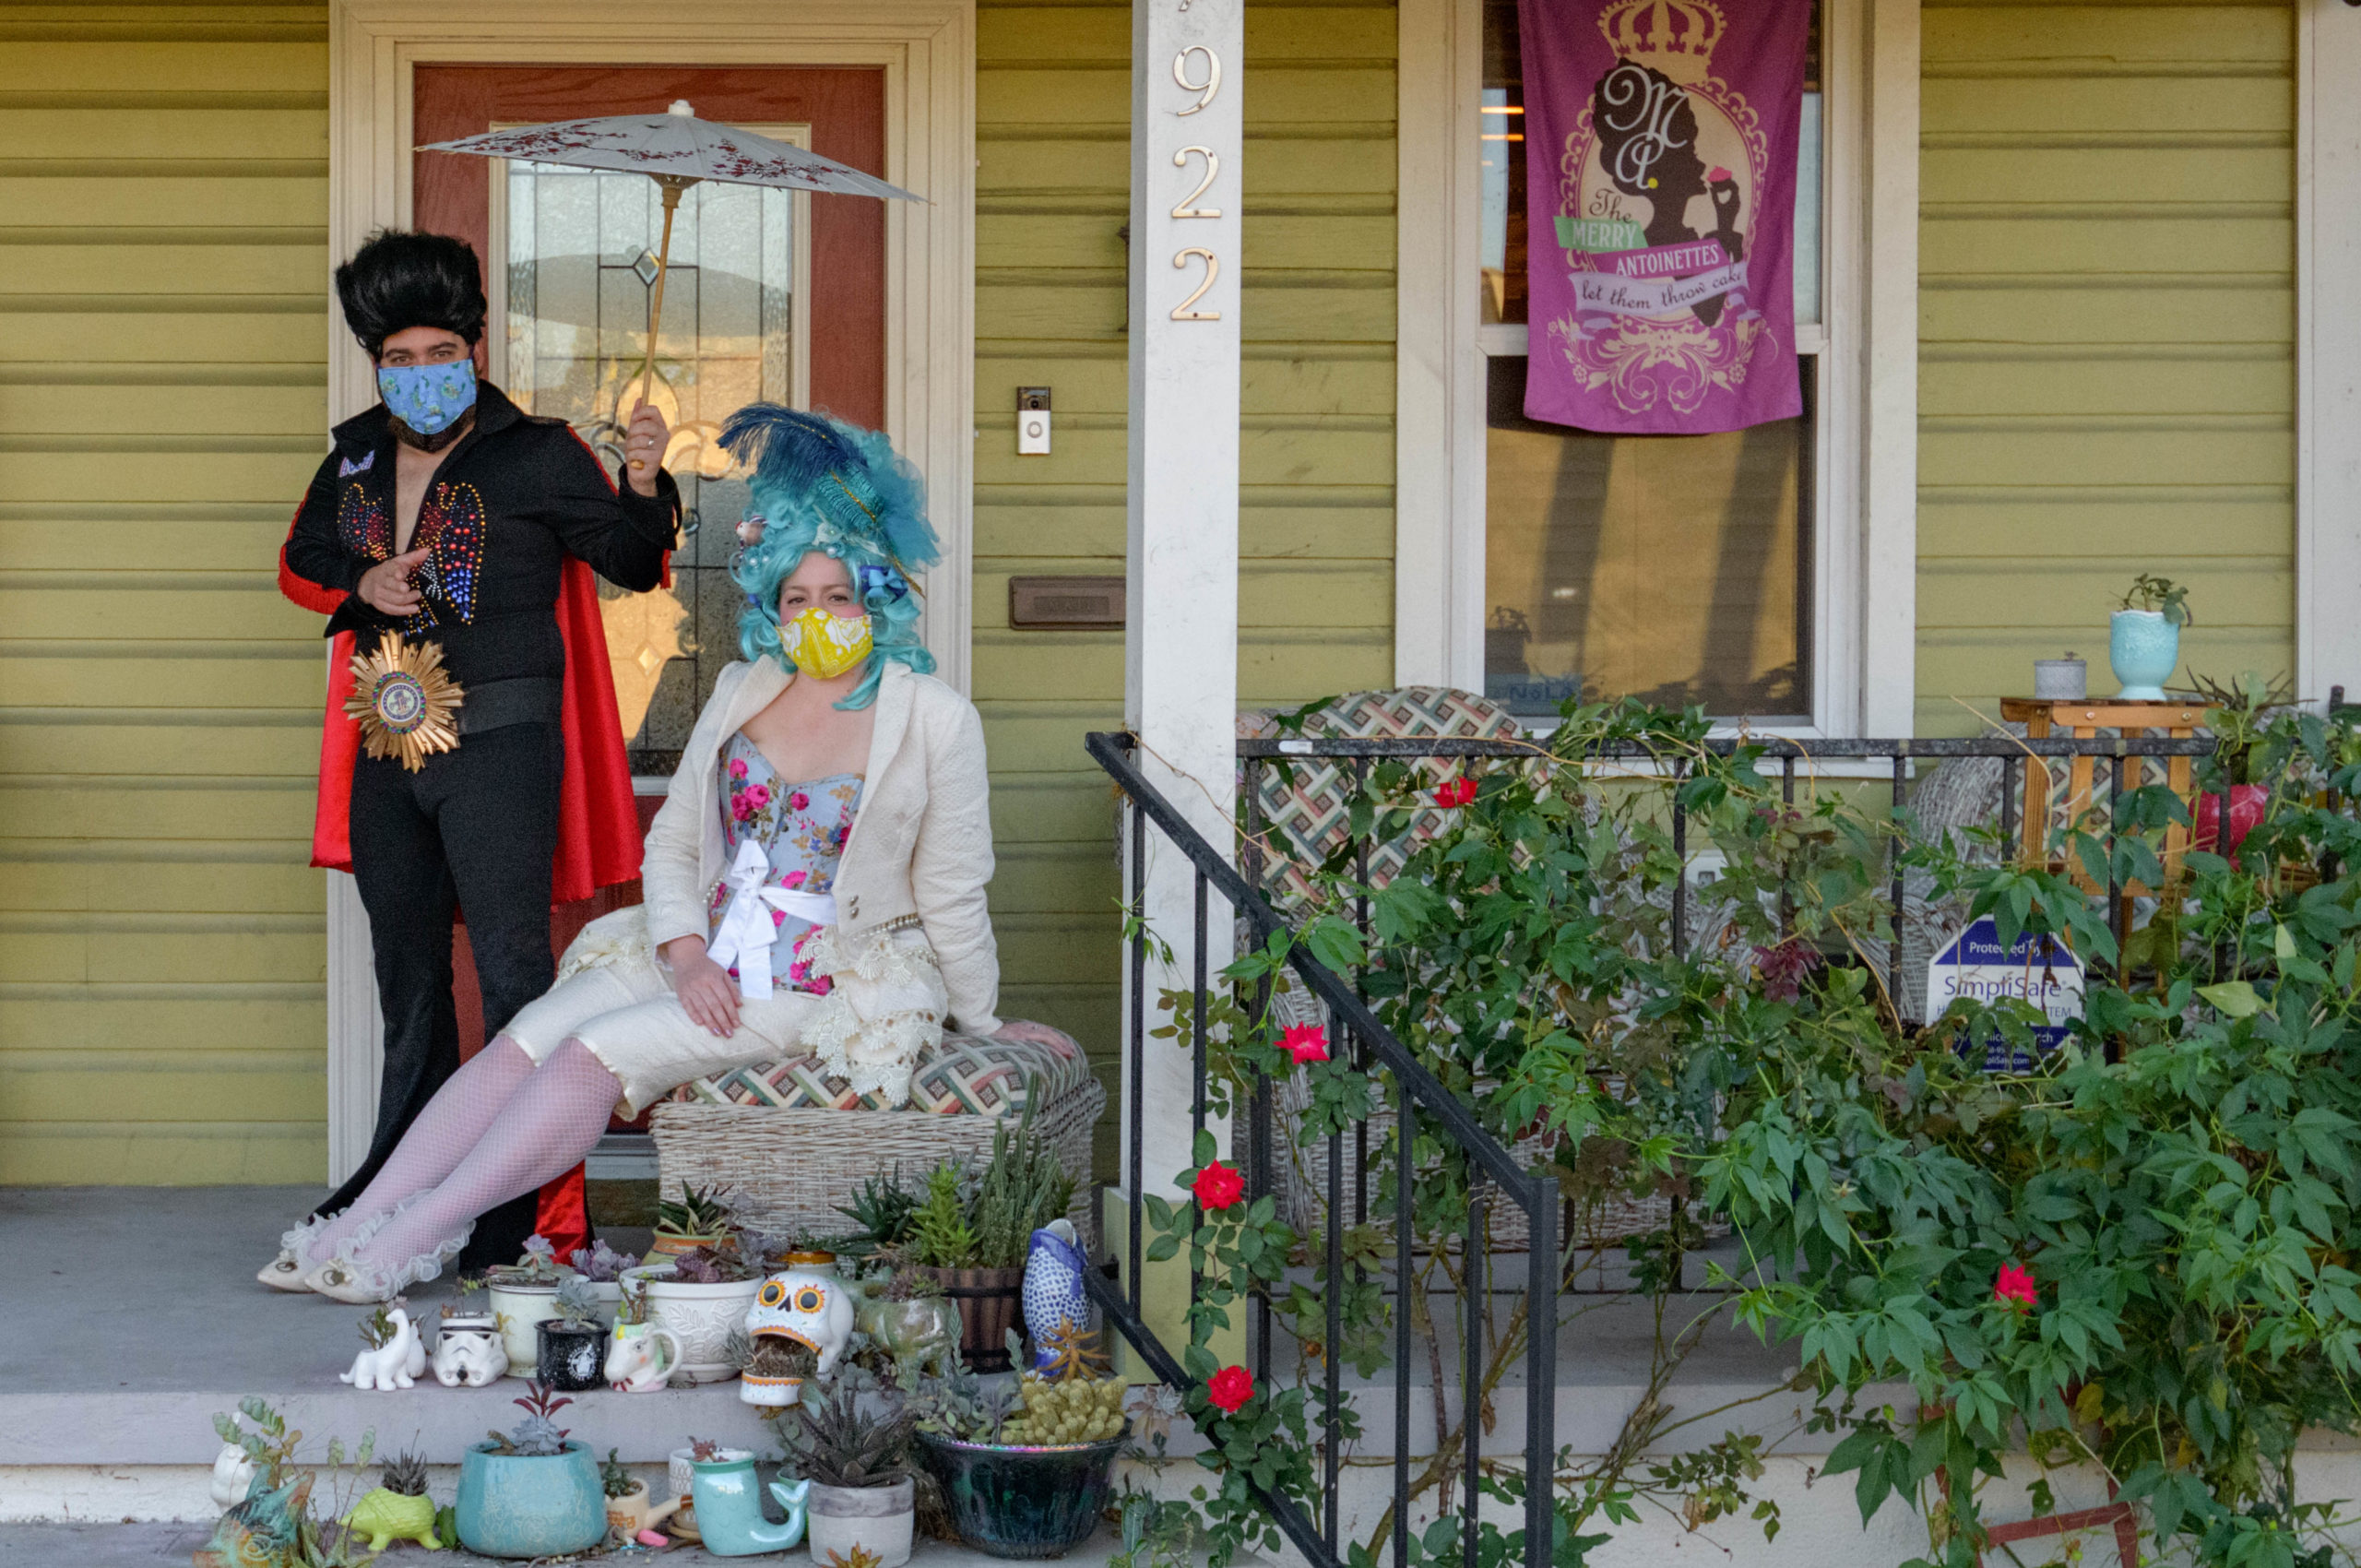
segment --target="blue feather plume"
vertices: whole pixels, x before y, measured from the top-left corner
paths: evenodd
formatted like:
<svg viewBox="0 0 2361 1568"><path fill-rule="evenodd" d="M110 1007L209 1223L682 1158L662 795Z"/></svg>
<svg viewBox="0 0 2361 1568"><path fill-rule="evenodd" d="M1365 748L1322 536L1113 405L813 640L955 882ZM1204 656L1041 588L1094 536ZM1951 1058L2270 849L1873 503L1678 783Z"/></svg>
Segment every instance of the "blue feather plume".
<svg viewBox="0 0 2361 1568"><path fill-rule="evenodd" d="M835 526L836 531L914 571L933 564L941 555L935 533L924 516L924 482L915 468L895 452L887 436L823 415L760 402L742 407L726 420L719 441L734 458L754 469L752 484L813 508Z"/></svg>

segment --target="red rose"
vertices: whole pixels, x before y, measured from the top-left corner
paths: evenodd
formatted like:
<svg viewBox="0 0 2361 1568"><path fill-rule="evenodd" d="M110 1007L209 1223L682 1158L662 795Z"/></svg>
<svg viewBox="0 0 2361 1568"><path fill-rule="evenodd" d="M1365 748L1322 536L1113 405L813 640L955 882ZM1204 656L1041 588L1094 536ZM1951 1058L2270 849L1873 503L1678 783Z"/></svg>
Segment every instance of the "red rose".
<svg viewBox="0 0 2361 1568"><path fill-rule="evenodd" d="M1434 792L1433 799L1437 807L1456 808L1465 805L1475 799L1477 790L1477 782L1472 778L1464 777L1447 781Z"/></svg>
<svg viewBox="0 0 2361 1568"><path fill-rule="evenodd" d="M1328 1060L1324 1032L1316 1025L1299 1025L1288 1028L1283 1033L1279 1043L1299 1065Z"/></svg>
<svg viewBox="0 0 2361 1568"><path fill-rule="evenodd" d="M2034 1277L2028 1269L2014 1264L2003 1265L1999 1271L1993 1294L1996 1301L2018 1309L2031 1308L2036 1303L2037 1292Z"/></svg>
<svg viewBox="0 0 2361 1568"><path fill-rule="evenodd" d="M1209 1211L1225 1209L1238 1202L1242 1195L1244 1184L1241 1174L1234 1168L1215 1160L1202 1170L1192 1183L1192 1191L1201 1207Z"/></svg>
<svg viewBox="0 0 2361 1568"><path fill-rule="evenodd" d="M1207 1382L1206 1390L1210 1402L1228 1414L1234 1414L1255 1396L1252 1372L1241 1365L1230 1365L1218 1372Z"/></svg>

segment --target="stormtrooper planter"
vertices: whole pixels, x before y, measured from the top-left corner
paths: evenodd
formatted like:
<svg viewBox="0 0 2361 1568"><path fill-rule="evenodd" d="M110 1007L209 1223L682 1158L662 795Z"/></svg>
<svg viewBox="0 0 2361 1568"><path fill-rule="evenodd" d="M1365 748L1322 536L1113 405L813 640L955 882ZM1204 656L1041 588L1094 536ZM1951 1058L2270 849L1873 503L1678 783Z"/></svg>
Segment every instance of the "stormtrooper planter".
<svg viewBox="0 0 2361 1568"><path fill-rule="evenodd" d="M496 1317L487 1313L453 1313L444 1317L432 1360L435 1380L445 1387L483 1387L503 1376L508 1369L508 1357Z"/></svg>

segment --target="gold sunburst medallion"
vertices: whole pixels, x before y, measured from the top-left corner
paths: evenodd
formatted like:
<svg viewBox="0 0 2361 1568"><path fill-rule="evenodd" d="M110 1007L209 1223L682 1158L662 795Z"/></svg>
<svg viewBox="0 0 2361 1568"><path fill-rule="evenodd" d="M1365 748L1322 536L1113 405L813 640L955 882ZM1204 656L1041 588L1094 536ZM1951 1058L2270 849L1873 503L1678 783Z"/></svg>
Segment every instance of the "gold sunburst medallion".
<svg viewBox="0 0 2361 1568"><path fill-rule="evenodd" d="M356 684L344 711L361 725L366 754L378 760L397 756L406 769L419 771L429 754L455 750L459 741L455 719L465 693L444 671L440 647L431 641L407 646L398 634L388 633L373 654L356 655L350 663Z"/></svg>

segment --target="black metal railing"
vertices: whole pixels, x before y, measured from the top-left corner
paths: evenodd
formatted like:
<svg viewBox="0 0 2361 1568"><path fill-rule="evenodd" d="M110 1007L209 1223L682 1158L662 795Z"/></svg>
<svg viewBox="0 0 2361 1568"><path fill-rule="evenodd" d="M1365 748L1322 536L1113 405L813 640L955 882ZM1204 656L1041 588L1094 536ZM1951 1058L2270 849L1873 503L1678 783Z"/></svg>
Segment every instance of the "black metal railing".
<svg viewBox="0 0 2361 1568"><path fill-rule="evenodd" d="M1521 1211L1528 1235L1524 1297L1525 1418L1521 1451L1525 1476L1525 1560L1528 1568L1547 1568L1551 1562L1558 1261L1556 1182L1530 1174L1371 1014L1351 984L1297 945L1287 959L1295 977L1328 1010L1331 1055L1343 1051L1390 1087L1395 1120L1394 1266L1392 1545L1397 1564L1410 1561L1412 1291L1424 1289L1414 1277L1412 1183L1419 1138L1443 1139L1464 1157L1470 1175L1465 1254L1469 1277L1486 1256L1489 1210L1496 1199ZM1192 1134L1207 1126L1207 1026L1211 1006L1206 938L1215 897L1258 943L1288 923L1134 766L1129 735L1091 734L1088 752L1119 785L1127 809L1131 907L1143 906L1151 830L1188 861L1192 875L1193 958L1190 981ZM1355 1165L1356 1196L1347 1198L1340 1134L1330 1134L1323 1253L1328 1281L1318 1443L1323 1493L1315 1520L1294 1499L1255 1491L1286 1538L1313 1563L1331 1568L1344 1561L1339 1479L1353 1424L1347 1412L1342 1345L1347 1215L1367 1216L1367 1160ZM1144 1169L1149 932L1137 929L1131 939L1125 1115L1129 1221L1120 1278L1090 1276L1091 1292L1121 1334L1167 1384L1185 1391L1192 1382L1145 1321L1144 1197L1148 1181L1168 1182L1172 1173ZM1465 1304L1461 1361L1463 1561L1476 1562L1484 1467L1483 1426L1472 1414L1488 1401L1481 1360L1491 1303L1480 1293ZM1272 1083L1260 1076L1252 1088L1247 1201L1271 1194ZM1270 1387L1274 1347L1268 1298L1259 1297L1247 1336L1259 1386Z"/></svg>
<svg viewBox="0 0 2361 1568"><path fill-rule="evenodd" d="M1557 1325L1576 1242L1554 1178L1534 1174L1373 1016L1354 984L1291 944L1287 966L1326 1013L1331 1057L1350 1060L1381 1082L1397 1118L1379 1156L1393 1178L1393 1402L1390 1441L1394 1484L1389 1533L1397 1568L1410 1563L1413 1339L1414 1188L1419 1138L1438 1139L1463 1159L1470 1178L1460 1301L1460 1453L1462 1568L1477 1564L1487 1418L1483 1346L1501 1301L1521 1305L1525 1410L1523 1436L1525 1560L1530 1568L1548 1568L1553 1536ZM1529 760L1548 754L1533 742L1477 740L1297 738L1240 742L1242 870L1204 838L1135 766L1133 736L1090 734L1086 749L1121 790L1131 909L1143 909L1151 832L1187 860L1193 878L1192 969L1181 993L1192 1052L1192 1133L1207 1125L1207 1027L1221 978L1208 973L1207 935L1216 898L1249 942L1294 926L1268 894L1275 853L1333 863L1336 844L1290 844L1264 819L1264 783L1273 766L1339 766L1364 790L1373 761ZM1703 742L1714 754L1758 746L1792 805L1799 771L1841 762L1852 781L1889 780L1894 807L1904 806L1913 764L1960 759L1999 760L2002 843L2019 840L2021 810L2053 813L2051 761L2092 759L2092 796L2069 812L2102 806L2108 826L2144 759L2199 759L2215 751L2212 737L1995 737L1816 741L1727 737ZM1323 1490L1314 1518L1292 1499L1256 1493L1278 1526L1317 1568L1341 1568L1340 1474L1353 1440L1345 1415L1341 1342L1347 1229L1370 1216L1370 1123L1357 1123L1348 1161L1339 1134L1329 1134L1318 1238L1326 1272L1323 1404L1316 1436ZM1173 1173L1144 1170L1150 932L1135 928L1130 940L1124 1105L1128 1231L1113 1277L1092 1276L1091 1293L1158 1378L1183 1391L1192 1381L1145 1321L1142 1197ZM1244 1132L1249 1201L1273 1193L1272 1083L1259 1076L1251 1087L1245 1129L1230 1128L1231 1153ZM1487 1217L1495 1202L1516 1209L1527 1231L1521 1285L1496 1284ZM1895 836L1887 890L1892 919L1885 967L1889 995L1901 995L1905 899L1902 840ZM1684 772L1640 743L1614 743L1554 760ZM1255 1299L1246 1336L1260 1386L1268 1386L1274 1347L1271 1301ZM1688 877L1672 884L1671 941L1688 942ZM1689 859L1689 814L1674 790L1669 828L1677 855ZM2020 801L2020 772L2027 758L2043 758L2039 802ZM2104 893L2120 952L2126 902L2123 886L2112 882ZM1435 1356L1436 1466L1444 1462L1442 1369ZM1349 851L1365 891L1373 845L1360 839ZM1364 890L1354 914L1366 942L1370 913ZM1382 1423L1370 1421L1363 1443L1387 1443ZM1259 1018L1269 999L1266 980L1249 1011ZM2112 826L2096 829L2114 866Z"/></svg>

